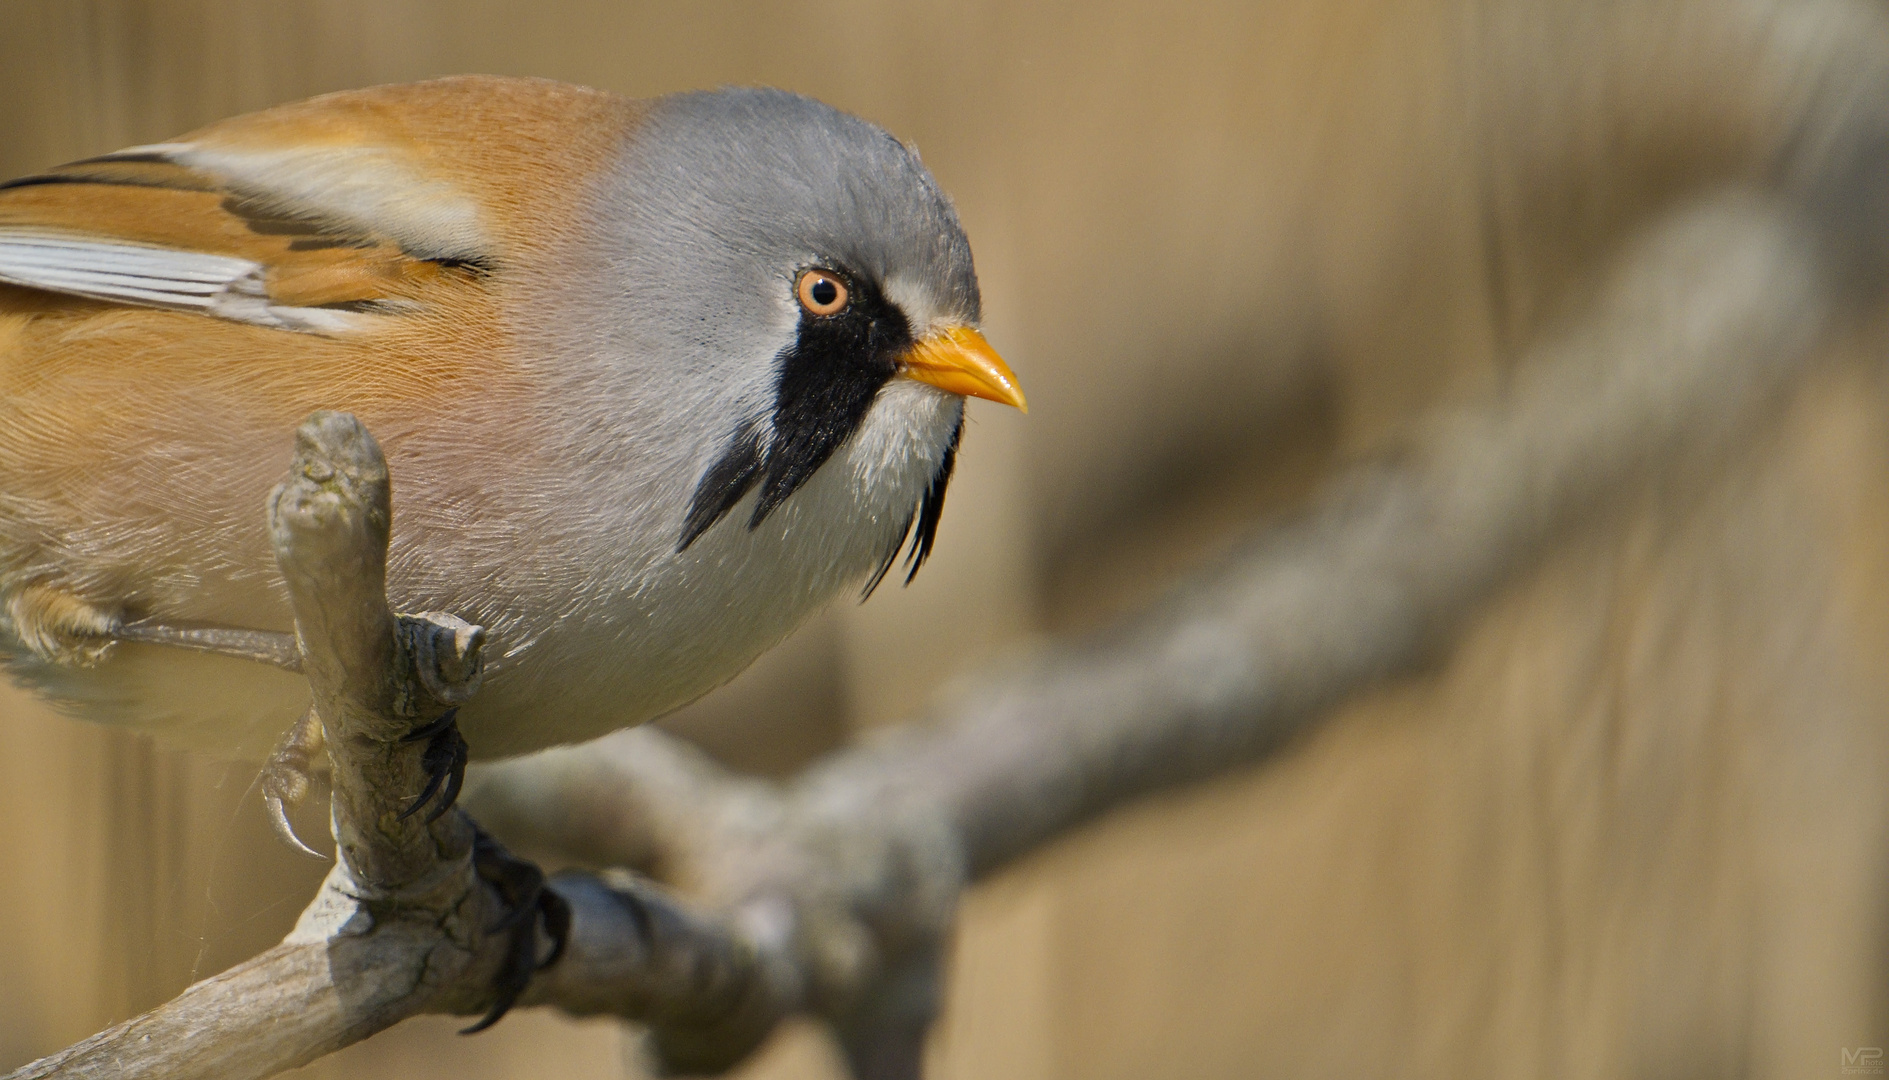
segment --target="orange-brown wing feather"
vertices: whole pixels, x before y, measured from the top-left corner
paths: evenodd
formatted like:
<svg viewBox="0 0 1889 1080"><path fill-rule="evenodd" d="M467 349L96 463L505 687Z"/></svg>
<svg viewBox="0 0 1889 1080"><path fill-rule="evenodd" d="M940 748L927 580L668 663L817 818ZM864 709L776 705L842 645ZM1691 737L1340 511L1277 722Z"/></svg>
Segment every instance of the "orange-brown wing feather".
<svg viewBox="0 0 1889 1080"><path fill-rule="evenodd" d="M173 160L136 156L126 160L107 158L77 163L0 186L0 278L17 285L109 298L85 286L85 269L109 270L113 264L87 266L87 255L107 255L124 246L153 249L149 274L162 273L159 250L223 256L256 264L260 289L268 304L294 308L367 308L416 302L449 271L459 270L459 284L470 285L477 259L446 261L417 257L369 222L326 216L320 206L273 205L233 187L227 179ZM78 248L62 259L41 258L23 266L10 266L5 257L8 244L44 252L48 238L100 245L95 249Z"/></svg>
<svg viewBox="0 0 1889 1080"><path fill-rule="evenodd" d="M568 238L588 228L573 214L594 177L640 116L640 106L602 93L545 80L463 77L333 94L219 122L177 140L89 159L0 185L0 242L43 235L227 257L254 263L267 303L290 307L398 308L446 285L473 287L479 272L504 267L519 276L542 272ZM0 279L16 285L99 296L61 283L84 270L110 276L125 253L106 250L99 264L61 275L57 257L48 273L10 273L0 259ZM27 257L28 271L48 262L44 252Z"/></svg>
<svg viewBox="0 0 1889 1080"><path fill-rule="evenodd" d="M61 167L0 189L0 237L53 237L97 246L104 274L116 260L179 252L255 265L269 306L332 311L355 321L341 330L294 333L260 323L109 301L44 284L0 282L0 600L44 584L98 611L245 626L276 625L283 616L260 514L263 496L279 474L295 424L315 407L355 411L382 440L409 490L458 491L435 506L407 502L402 520L478 505L481 482L474 461L519 458L531 445L530 417L555 415L512 348L506 304L529 302L560 269L561 241L592 229L577 213L592 182L634 126L640 107L608 95L538 80L465 78L339 94L222 122L170 143Z"/></svg>

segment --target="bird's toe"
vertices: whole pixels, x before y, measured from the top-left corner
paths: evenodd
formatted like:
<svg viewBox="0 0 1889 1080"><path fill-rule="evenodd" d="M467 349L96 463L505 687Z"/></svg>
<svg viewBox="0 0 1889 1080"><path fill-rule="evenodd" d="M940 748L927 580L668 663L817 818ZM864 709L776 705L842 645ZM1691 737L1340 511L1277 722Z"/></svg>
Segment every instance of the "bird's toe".
<svg viewBox="0 0 1889 1080"><path fill-rule="evenodd" d="M463 787L465 773L469 758L469 749L456 726L457 708L448 710L435 720L410 732L403 741L428 743L421 759L429 781L414 802L398 816L403 821L431 804L426 820L431 823L453 807Z"/></svg>
<svg viewBox="0 0 1889 1080"><path fill-rule="evenodd" d="M460 1033L472 1034L490 1027L505 1015L517 1001L536 972L555 963L563 953L571 925L571 911L565 899L546 886L543 872L534 864L513 855L480 829L474 837L473 866L480 879L493 887L505 903L504 913L488 932L507 935L506 959L495 978L495 998L483 1018ZM550 941L549 951L540 959L540 926Z"/></svg>
<svg viewBox="0 0 1889 1080"><path fill-rule="evenodd" d="M281 739L263 767L259 782L273 829L281 840L293 849L315 858L326 860L325 856L304 843L296 833L288 817L288 808L299 805L311 790L317 760L324 748L324 733L319 719L311 708Z"/></svg>

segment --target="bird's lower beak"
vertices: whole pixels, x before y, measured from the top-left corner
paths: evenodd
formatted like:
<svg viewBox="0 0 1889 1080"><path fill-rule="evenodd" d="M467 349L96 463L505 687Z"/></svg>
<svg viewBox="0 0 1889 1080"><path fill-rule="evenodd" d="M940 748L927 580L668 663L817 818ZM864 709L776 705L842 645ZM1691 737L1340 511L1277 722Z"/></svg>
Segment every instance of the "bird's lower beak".
<svg viewBox="0 0 1889 1080"><path fill-rule="evenodd" d="M1027 402L1012 371L978 331L968 327L956 326L933 333L915 343L901 358L900 374L954 394L978 397L1013 406L1027 414Z"/></svg>

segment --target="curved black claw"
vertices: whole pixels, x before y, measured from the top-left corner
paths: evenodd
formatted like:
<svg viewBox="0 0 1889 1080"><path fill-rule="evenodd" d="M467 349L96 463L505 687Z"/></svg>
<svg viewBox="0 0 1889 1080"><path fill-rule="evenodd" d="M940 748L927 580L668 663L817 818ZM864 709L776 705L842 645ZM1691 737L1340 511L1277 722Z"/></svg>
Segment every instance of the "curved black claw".
<svg viewBox="0 0 1889 1080"><path fill-rule="evenodd" d="M423 741L428 743L423 755L422 764L428 775L428 783L413 803L398 815L397 820L406 820L440 796L425 821L431 823L453 807L462 789L470 750L456 727L457 708L448 710L435 720L412 731L401 740L408 743Z"/></svg>
<svg viewBox="0 0 1889 1080"><path fill-rule="evenodd" d="M468 1035L490 1028L512 1008L536 972L553 964L563 955L571 924L571 911L565 899L545 886L544 874L535 864L514 856L482 830L475 831L472 865L481 879L493 886L506 901L506 912L488 932L508 934L507 957L495 980L496 998L484 1017L459 1033ZM553 946L542 962L537 958L539 920Z"/></svg>
<svg viewBox="0 0 1889 1080"><path fill-rule="evenodd" d="M316 756L322 752L323 733L319 719L311 708L281 739L262 770L259 781L272 828L281 840L298 852L326 862L328 857L308 846L296 833L287 816L287 807L299 805L310 791Z"/></svg>

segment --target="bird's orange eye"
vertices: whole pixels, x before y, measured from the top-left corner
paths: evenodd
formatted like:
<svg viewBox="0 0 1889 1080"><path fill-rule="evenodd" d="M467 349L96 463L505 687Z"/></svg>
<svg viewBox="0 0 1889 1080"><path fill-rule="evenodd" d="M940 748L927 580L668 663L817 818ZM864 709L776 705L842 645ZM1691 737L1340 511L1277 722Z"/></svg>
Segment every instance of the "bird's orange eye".
<svg viewBox="0 0 1889 1080"><path fill-rule="evenodd" d="M820 269L810 269L803 272L798 279L796 290L799 301L808 312L817 316L827 316L835 314L845 308L849 299L849 292L844 282L832 272Z"/></svg>

